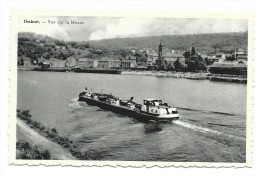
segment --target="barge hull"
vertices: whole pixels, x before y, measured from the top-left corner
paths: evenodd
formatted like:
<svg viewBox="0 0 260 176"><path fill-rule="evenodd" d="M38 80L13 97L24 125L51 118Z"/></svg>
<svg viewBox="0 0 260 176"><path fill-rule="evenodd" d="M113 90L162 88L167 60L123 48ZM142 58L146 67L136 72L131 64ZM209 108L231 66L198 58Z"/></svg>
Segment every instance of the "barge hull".
<svg viewBox="0 0 260 176"><path fill-rule="evenodd" d="M121 74L121 71L117 70L107 70L109 69L105 70L103 70L99 69L101 70L89 69L75 69L74 72L79 73L93 73L108 74Z"/></svg>
<svg viewBox="0 0 260 176"><path fill-rule="evenodd" d="M66 72L70 71L70 69L64 68L50 68L46 69L40 68L34 68L33 71L37 71L48 72Z"/></svg>
<svg viewBox="0 0 260 176"><path fill-rule="evenodd" d="M126 107L119 106L115 105L107 104L109 103L98 101L100 100L96 100L89 98L87 98L79 97L79 101L83 101L90 105L97 106L101 108L102 109L108 110L117 113L135 118L143 122L148 122L146 121L152 120L160 122L170 122L174 120L178 120L180 118L178 117L166 118L162 118L154 116L133 110Z"/></svg>

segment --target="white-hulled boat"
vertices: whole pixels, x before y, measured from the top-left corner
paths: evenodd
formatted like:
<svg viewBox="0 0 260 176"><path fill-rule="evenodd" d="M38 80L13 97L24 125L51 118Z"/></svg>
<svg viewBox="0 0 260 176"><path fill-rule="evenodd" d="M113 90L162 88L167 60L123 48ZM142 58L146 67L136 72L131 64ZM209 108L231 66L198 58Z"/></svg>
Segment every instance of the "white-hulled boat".
<svg viewBox="0 0 260 176"><path fill-rule="evenodd" d="M169 106L167 103L163 103L162 100L156 99L145 99L142 104L135 103L132 96L130 100L121 100L113 95L100 93L92 93L89 91L84 91L79 94L79 101L83 101L90 105L98 106L102 109L108 110L136 118L141 121L153 120L161 122L168 122L179 119L179 115L177 109Z"/></svg>

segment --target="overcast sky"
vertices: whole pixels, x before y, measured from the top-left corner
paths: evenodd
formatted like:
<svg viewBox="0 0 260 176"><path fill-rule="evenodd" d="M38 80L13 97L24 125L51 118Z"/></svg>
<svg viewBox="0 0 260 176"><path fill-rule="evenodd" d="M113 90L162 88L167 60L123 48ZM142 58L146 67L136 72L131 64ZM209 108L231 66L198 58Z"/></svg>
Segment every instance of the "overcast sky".
<svg viewBox="0 0 260 176"><path fill-rule="evenodd" d="M247 20L240 20L234 19L230 20L222 19L187 19L165 18L137 18L101 17L38 17L39 21L43 21L48 22L48 20L59 21L75 21L84 22L84 25L60 24L25 24L22 17L20 20L20 24L19 29L23 32L33 32L41 34L45 34L55 38L64 40L69 41L80 41L97 40L114 38L135 37L148 36L169 35L190 34L211 33L230 32L234 32L247 31Z"/></svg>

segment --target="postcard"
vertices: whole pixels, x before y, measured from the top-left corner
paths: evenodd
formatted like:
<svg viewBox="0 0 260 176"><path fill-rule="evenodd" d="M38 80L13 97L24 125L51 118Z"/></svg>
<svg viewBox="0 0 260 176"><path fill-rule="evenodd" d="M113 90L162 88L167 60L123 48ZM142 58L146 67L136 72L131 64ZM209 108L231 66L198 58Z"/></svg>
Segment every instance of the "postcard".
<svg viewBox="0 0 260 176"><path fill-rule="evenodd" d="M11 67L9 147L9 163L17 165L37 165L92 166L165 167L169 166L180 167L251 167L252 159L252 117L253 77L253 15L248 13L172 12L136 11L83 11L61 10L24 10L12 10L11 20L10 59Z"/></svg>

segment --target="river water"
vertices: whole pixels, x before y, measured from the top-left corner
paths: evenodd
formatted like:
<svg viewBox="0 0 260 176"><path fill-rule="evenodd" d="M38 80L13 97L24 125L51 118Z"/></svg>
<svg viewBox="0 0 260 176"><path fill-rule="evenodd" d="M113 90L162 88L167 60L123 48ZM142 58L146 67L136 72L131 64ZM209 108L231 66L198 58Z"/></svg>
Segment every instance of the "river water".
<svg viewBox="0 0 260 176"><path fill-rule="evenodd" d="M30 110L33 119L51 128L55 127L60 134L68 137L80 145L83 151L91 150L100 153L102 160L147 161L201 162L246 162L246 85L242 84L214 82L206 80L193 80L147 76L73 73L18 71L18 79L17 108ZM173 106L177 107L180 114L180 120L167 124L163 124L161 131L148 130L149 124L143 123L131 117L124 116L92 106L77 101L78 94L87 87L95 92L99 92L110 93L123 99L128 99L133 96L135 101L141 103L144 98L159 98Z"/></svg>

